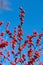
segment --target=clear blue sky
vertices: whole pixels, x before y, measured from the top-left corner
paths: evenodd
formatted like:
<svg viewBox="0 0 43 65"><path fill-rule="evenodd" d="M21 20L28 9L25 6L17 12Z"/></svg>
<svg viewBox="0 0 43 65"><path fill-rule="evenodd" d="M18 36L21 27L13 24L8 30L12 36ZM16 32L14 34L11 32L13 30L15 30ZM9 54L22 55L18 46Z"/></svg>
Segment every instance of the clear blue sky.
<svg viewBox="0 0 43 65"><path fill-rule="evenodd" d="M9 29L13 31L13 27L18 25L20 21L19 19L19 15L20 11L19 12L19 8L21 5L26 12L25 15L23 28L24 32L24 34L25 36L29 34L32 34L33 30L35 30L39 32L37 33L43 32L41 30L43 27L43 0L5 0L11 3L11 6L9 6L12 10L11 11L5 10L0 8L0 13L1 11L0 16L0 21L4 21L5 24L4 25L5 27L6 22L10 21L11 23ZM2 28L3 30L3 25ZM8 65L7 63L6 65Z"/></svg>

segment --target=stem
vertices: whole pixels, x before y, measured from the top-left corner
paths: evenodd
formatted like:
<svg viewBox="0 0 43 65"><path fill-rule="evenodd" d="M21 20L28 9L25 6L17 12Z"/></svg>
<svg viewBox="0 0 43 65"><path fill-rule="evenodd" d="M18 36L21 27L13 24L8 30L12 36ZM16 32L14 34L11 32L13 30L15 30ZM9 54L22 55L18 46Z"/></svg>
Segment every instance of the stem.
<svg viewBox="0 0 43 65"><path fill-rule="evenodd" d="M19 47L21 45L21 41L19 41ZM21 51L20 53L20 60L21 58ZM22 65L22 61L21 64Z"/></svg>

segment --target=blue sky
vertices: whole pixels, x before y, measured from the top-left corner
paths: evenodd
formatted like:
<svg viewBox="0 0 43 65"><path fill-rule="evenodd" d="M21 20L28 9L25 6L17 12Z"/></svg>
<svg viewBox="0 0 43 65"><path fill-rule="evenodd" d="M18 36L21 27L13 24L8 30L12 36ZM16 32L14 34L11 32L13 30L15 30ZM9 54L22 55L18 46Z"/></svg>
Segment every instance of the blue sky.
<svg viewBox="0 0 43 65"><path fill-rule="evenodd" d="M27 31L25 32L27 34L28 32L31 33L31 31L33 31L34 29L37 29L39 31L41 30L42 27L43 27L43 0L28 0L27 2L26 0L22 0L22 1L20 0L18 1L18 0L6 0L6 1L9 1L12 4L10 6L11 9L12 9L11 11L5 10L4 9L0 9L2 13L0 14L0 21L3 20L6 23L7 21L10 21L13 26L13 24L16 25L16 24L18 25L19 24L19 14L20 12L19 12L19 7L22 6L25 9L26 13L25 13L25 21L23 26L24 30L26 29ZM28 30L26 28L28 28ZM30 25L32 25L30 26ZM29 31L30 30L30 32ZM40 29L39 29L40 28ZM30 29L31 29L31 30ZM39 29L39 30L38 29Z"/></svg>
<svg viewBox="0 0 43 65"><path fill-rule="evenodd" d="M10 21L10 25L9 29L13 31L13 27L18 25L20 21L19 19L19 15L20 11L19 12L19 8L21 5L26 12L25 12L24 25L23 23L24 36L29 35L27 34L32 34L33 30L39 31L37 32L39 33L43 31L41 30L43 27L43 0L6 0L6 1L12 3L8 6L7 4L7 6L12 9L10 10L11 11L7 10L0 8L0 13L1 11L0 16L0 21L4 21L4 27L5 25L8 21ZM2 28L3 30L3 25Z"/></svg>

